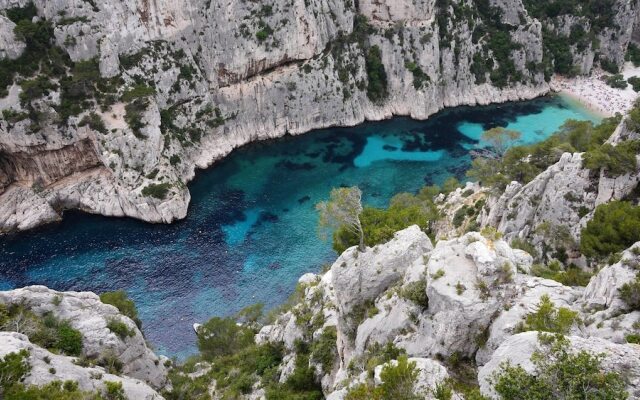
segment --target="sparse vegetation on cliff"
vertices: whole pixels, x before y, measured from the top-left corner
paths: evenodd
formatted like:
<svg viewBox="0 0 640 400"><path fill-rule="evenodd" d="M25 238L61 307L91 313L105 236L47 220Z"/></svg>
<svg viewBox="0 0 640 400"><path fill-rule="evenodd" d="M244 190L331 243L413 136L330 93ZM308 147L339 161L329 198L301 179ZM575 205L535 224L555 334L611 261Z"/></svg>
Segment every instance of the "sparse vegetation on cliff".
<svg viewBox="0 0 640 400"><path fill-rule="evenodd" d="M628 202L624 201L614 201L609 203L598 206L592 219L588 222L586 227L582 230L580 248L584 256L605 259L610 255L621 251L630 246L640 239L640 207L635 206Z"/></svg>
<svg viewBox="0 0 640 400"><path fill-rule="evenodd" d="M502 400L517 400L525 398L534 400L570 398L618 399L622 400L628 398L629 394L626 390L623 376L617 373L603 371L602 356L592 354L586 351L572 352L568 349L569 345L567 339L559 335L540 335L539 340L542 348L534 353L530 360L534 366L533 371L527 371L521 365L503 364L501 370L492 377L495 386L495 390Z"/></svg>

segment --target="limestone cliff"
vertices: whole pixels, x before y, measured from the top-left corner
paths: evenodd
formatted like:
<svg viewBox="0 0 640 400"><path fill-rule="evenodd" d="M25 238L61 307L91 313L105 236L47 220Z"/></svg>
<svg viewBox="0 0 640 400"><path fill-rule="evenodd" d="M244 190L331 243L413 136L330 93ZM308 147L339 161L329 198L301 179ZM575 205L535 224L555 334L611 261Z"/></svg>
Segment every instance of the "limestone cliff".
<svg viewBox="0 0 640 400"><path fill-rule="evenodd" d="M639 264L637 244L624 253L621 262L602 269L585 288L565 286L555 281L528 275L532 260L526 252L511 248L504 240L472 233L450 240L440 240L434 248L427 236L414 226L398 233L391 241L359 253L352 247L339 257L329 271L322 276L306 275L299 280L304 292L303 300L271 325L264 326L256 338L259 343L284 341L288 355L285 360L295 359L297 339L313 343L329 330L337 330L333 364L316 365L316 371L322 379L322 387L329 400L343 399L349 389L368 380L366 371L379 346L389 343L405 352L424 376L417 379L415 388L428 387L425 398L432 398L434 388L445 381L457 368L451 360L467 359L480 368L478 378L483 394L492 398L496 395L487 380L507 358L531 370L530 356L538 347L537 332L521 333L526 316L537 311L541 298L546 295L554 305L572 311L577 317L569 332L572 351L604 352L603 368L625 374L631 399L640 395L638 383L640 364L636 361L637 346L627 343L625 336L636 333L638 312L630 310L619 297L618 288L635 279L635 266ZM294 371L283 362L280 380L284 381ZM374 380L378 386L381 366L377 366ZM421 296L414 296L412 290L423 291ZM425 303L416 301L421 297L426 298Z"/></svg>
<svg viewBox="0 0 640 400"><path fill-rule="evenodd" d="M444 107L532 98L548 91L546 80L557 63L546 49L545 34L554 21L534 18L520 0L481 2L300 0L263 2L186 0L174 1L120 0L107 4L75 0L38 1L2 0L0 10L4 10L0 32L0 56L8 60L6 88L0 88L0 200L0 231L22 230L59 218L63 209L74 208L106 215L129 216L155 222L169 222L185 216L190 197L185 184L194 176L195 168L204 168L244 143L330 126L347 125L399 115L425 118ZM597 57L620 64L635 22L635 2L617 0L611 18L616 23L604 30L590 30L589 17L581 14L575 23L600 39L600 50L589 49L580 54L581 71L587 73ZM48 32L55 46L43 56L35 42L14 27L25 16ZM28 60L36 56L52 68L30 73ZM371 68L377 68L384 81L371 83Z"/></svg>

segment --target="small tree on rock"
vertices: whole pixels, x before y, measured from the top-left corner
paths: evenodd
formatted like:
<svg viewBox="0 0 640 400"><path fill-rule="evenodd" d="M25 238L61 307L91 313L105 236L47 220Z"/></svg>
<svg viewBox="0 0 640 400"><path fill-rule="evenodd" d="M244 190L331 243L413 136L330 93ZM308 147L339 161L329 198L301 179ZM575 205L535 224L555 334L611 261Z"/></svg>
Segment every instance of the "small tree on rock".
<svg viewBox="0 0 640 400"><path fill-rule="evenodd" d="M325 235L327 230L335 230L343 226L358 236L359 240L358 250L364 251L364 234L360 218L363 208L361 203L362 193L358 187L350 187L348 188L336 188L332 189L329 200L316 204L316 209L319 214L319 225L321 236Z"/></svg>
<svg viewBox="0 0 640 400"><path fill-rule="evenodd" d="M482 140L489 143L495 152L498 157L502 158L508 149L510 144L521 137L521 133L517 131L511 130L501 127L495 127L483 132L481 136Z"/></svg>

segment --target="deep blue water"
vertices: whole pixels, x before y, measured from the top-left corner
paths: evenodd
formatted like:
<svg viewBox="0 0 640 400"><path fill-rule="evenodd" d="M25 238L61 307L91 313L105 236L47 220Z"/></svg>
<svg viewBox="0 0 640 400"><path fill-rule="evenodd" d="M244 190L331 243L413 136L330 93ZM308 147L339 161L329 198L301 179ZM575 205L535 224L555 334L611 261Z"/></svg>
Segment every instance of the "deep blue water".
<svg viewBox="0 0 640 400"><path fill-rule="evenodd" d="M357 185L363 190L365 203L384 207L392 195L404 191L414 192L426 184L439 184L452 175L462 179L470 161L469 150L477 146L480 132L495 126L505 126L523 132L521 142L532 143L547 137L568 118L597 120L585 110L559 97L496 106L449 109L423 122L400 118L348 128L325 129L298 136L252 144L237 150L224 160L198 175L190 186L192 201L187 218L172 225L152 225L129 219L108 218L67 211L63 222L26 233L0 238L0 286L2 290L33 284L43 284L59 290L88 290L98 292L123 289L136 301L147 338L163 353L182 357L194 351L195 338L190 325L216 315L231 315L250 303L263 302L268 308L282 302L292 291L299 276L307 271L315 272L335 258L330 245L317 239L314 205L327 197L331 187Z"/></svg>

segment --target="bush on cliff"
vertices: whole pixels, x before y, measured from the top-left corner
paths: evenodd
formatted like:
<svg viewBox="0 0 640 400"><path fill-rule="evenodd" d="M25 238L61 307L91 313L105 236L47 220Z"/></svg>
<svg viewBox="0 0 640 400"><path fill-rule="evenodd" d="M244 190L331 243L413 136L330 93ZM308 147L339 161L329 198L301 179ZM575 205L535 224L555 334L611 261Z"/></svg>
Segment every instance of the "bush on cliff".
<svg viewBox="0 0 640 400"><path fill-rule="evenodd" d="M426 187L416 195L408 193L400 193L391 199L389 208L384 209L365 207L360 215L364 236L364 244L369 247L389 241L396 232L415 224L419 226L425 232L430 233L431 226L438 218L437 208L433 202L433 197L439 190L433 187ZM358 244L358 237L344 226L333 232L333 248L337 253L341 253L348 248Z"/></svg>
<svg viewBox="0 0 640 400"><path fill-rule="evenodd" d="M370 100L375 103L380 103L386 99L388 95L386 71L382 62L382 54L381 49L377 46L373 46L365 52L366 69L368 78L367 91L367 95Z"/></svg>
<svg viewBox="0 0 640 400"><path fill-rule="evenodd" d="M382 382L379 386L374 386L370 383L363 383L349 389L349 390L344 400L395 400L399 399L408 400L416 400L423 399L425 394L421 394L415 393L415 385L418 374L415 363L409 361L406 355L400 355L395 365L389 363L384 366L380 375Z"/></svg>
<svg viewBox="0 0 640 400"><path fill-rule="evenodd" d="M250 345L253 341L253 331L237 324L233 318L224 318L214 317L200 327L198 334L198 348L204 358L210 360L219 357L233 354Z"/></svg>
<svg viewBox="0 0 640 400"><path fill-rule="evenodd" d="M80 356L83 347L82 338L82 334L71 326L68 321L58 319L52 313L47 313L42 316L37 315L27 308L21 305L13 304L8 306L0 305L0 330L19 332L26 335L30 341L55 353L61 353L72 356Z"/></svg>
<svg viewBox="0 0 640 400"><path fill-rule="evenodd" d="M620 297L627 305L630 309L636 311L640 310L640 273L634 280L626 283L619 289L619 293Z"/></svg>
<svg viewBox="0 0 640 400"><path fill-rule="evenodd" d="M593 217L582 230L580 247L582 254L591 258L604 259L610 255L621 251L629 247L635 242L640 240L640 207L632 205L631 203L624 201L614 201L609 203L599 205L596 210Z"/></svg>
<svg viewBox="0 0 640 400"><path fill-rule="evenodd" d="M42 386L26 386L22 382L31 369L28 360L29 352L23 349L22 351L7 354L2 358L0 358L0 398L7 400L122 400L126 399L124 391L120 382L105 382L106 389L101 392L84 392L79 390L78 383L73 381L54 381Z"/></svg>
<svg viewBox="0 0 640 400"><path fill-rule="evenodd" d="M576 312L564 307L556 308L554 303L550 300L549 295L542 295L535 311L529 314L525 317L525 321L517 326L516 331L520 332L529 331L533 331L548 332L562 334L567 334L575 323L580 320Z"/></svg>
<svg viewBox="0 0 640 400"><path fill-rule="evenodd" d="M636 154L640 151L640 141L634 140L621 142L615 146L607 143L585 152L583 156L583 166L588 169L595 170L603 170L610 177L615 177L629 173L635 172L637 168Z"/></svg>
<svg viewBox="0 0 640 400"><path fill-rule="evenodd" d="M170 183L165 182L160 184L150 184L143 188L141 192L143 196L149 197L153 197L161 200L165 199L171 187Z"/></svg>
<svg viewBox="0 0 640 400"><path fill-rule="evenodd" d="M607 157L599 156L603 152L609 155L608 148L603 149L603 144L611 135L617 126L621 117L606 118L599 124L594 126L592 122L569 120L555 133L544 141L531 145L510 147L501 158L478 157L473 160L471 168L467 172L467 176L471 179L499 191L503 191L507 184L514 180L524 184L528 183L544 170L558 161L564 152L593 152L595 156L586 156L593 159L589 165L594 167L601 166L611 167L612 171L617 171L629 169L628 152L634 147L617 149L614 155Z"/></svg>
<svg viewBox="0 0 640 400"><path fill-rule="evenodd" d="M138 316L137 309L134 302L130 299L125 291L119 290L120 291L106 292L99 295L100 299L103 303L112 305L116 307L120 312L122 314L128 317L135 322L139 329L143 326Z"/></svg>
<svg viewBox="0 0 640 400"><path fill-rule="evenodd" d="M504 363L491 379L494 388L501 400L519 400L524 399L535 400L558 399L627 399L629 395L625 389L625 381L619 373L611 372L605 372L602 365L602 356L592 354L586 351L570 352L568 341L563 336L541 335L539 339L543 347L530 358L535 368L532 372L528 372L521 366Z"/></svg>

